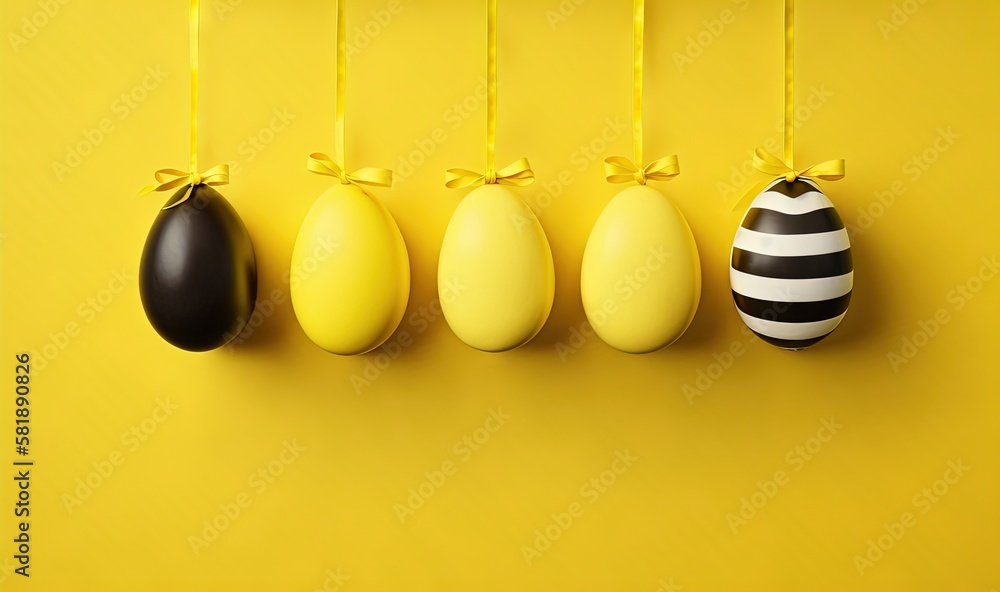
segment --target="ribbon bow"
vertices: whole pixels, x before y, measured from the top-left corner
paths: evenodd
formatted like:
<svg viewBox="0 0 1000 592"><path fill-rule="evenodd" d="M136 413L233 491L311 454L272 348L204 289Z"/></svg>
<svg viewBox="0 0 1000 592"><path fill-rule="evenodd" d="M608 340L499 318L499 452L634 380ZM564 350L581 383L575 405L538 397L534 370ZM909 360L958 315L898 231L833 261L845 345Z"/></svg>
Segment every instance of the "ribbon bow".
<svg viewBox="0 0 1000 592"><path fill-rule="evenodd" d="M306 167L309 171L319 174L337 178L341 184L352 184L390 187L392 183L392 171L380 168L367 167L348 173L328 156L322 153L313 153L309 155Z"/></svg>
<svg viewBox="0 0 1000 592"><path fill-rule="evenodd" d="M534 174L526 158L522 158L497 171L489 168L485 173L481 174L465 169L447 169L446 174L446 188L463 188L478 185L498 184L524 187L531 184L534 179Z"/></svg>
<svg viewBox="0 0 1000 592"><path fill-rule="evenodd" d="M167 191L175 188L185 186L189 188L181 198L169 202L161 208L165 210L175 207L188 199L194 186L202 184L213 186L228 184L229 180L229 164L221 164L213 167L201 173L194 171L189 173L179 169L161 169L156 171L154 176L158 184L145 187L140 191L139 196L152 192Z"/></svg>
<svg viewBox="0 0 1000 592"><path fill-rule="evenodd" d="M677 155L671 155L653 161L644 168L640 169L636 164L624 157L610 157L604 160L607 181L611 183L623 183L634 180L641 185L645 185L647 180L655 180L668 181L680 173Z"/></svg>
<svg viewBox="0 0 1000 592"><path fill-rule="evenodd" d="M787 182L793 182L797 177L814 178L830 181L842 179L845 175L845 163L844 159L829 160L813 165L802 170L794 170L781 160L761 147L757 147L754 153L753 166L762 173L778 176L784 176Z"/></svg>
<svg viewBox="0 0 1000 592"><path fill-rule="evenodd" d="M758 171L778 177L783 177L787 182L791 182L800 177L820 179L828 181L834 181L842 179L845 175L845 159L829 160L813 165L801 170L797 170L790 167L783 161L761 147L757 147L754 152L753 165ZM754 185L732 206L731 211L735 211L740 205L759 193L775 179L767 179Z"/></svg>

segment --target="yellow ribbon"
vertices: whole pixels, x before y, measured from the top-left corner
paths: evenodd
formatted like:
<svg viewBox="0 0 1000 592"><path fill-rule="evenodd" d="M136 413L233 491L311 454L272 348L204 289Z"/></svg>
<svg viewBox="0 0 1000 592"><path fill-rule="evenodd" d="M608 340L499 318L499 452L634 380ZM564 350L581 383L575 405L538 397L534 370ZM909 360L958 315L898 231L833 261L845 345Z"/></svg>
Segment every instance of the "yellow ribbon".
<svg viewBox="0 0 1000 592"><path fill-rule="evenodd" d="M762 147L756 147L752 165L759 171L779 178L783 177L787 182L791 182L800 177L830 181L841 180L845 175L845 159L837 159L825 161L800 170L793 169L776 156L768 152ZM770 178L759 182L751 187L732 207L730 211L735 211L739 206L758 194L769 184L776 179Z"/></svg>
<svg viewBox="0 0 1000 592"><path fill-rule="evenodd" d="M306 169L312 172L337 178L341 184L355 184L390 187L392 183L392 172L386 169L370 167L361 168L351 173L345 171L328 156L322 153L311 153L308 158Z"/></svg>
<svg viewBox="0 0 1000 592"><path fill-rule="evenodd" d="M613 183L625 183L633 180L644 186L647 180L656 180L667 181L679 174L679 167L677 155L671 155L656 160L641 169L625 157L610 157L604 160L607 181Z"/></svg>
<svg viewBox="0 0 1000 592"><path fill-rule="evenodd" d="M497 7L496 0L487 0L487 115L487 129L486 133L487 149L487 177L491 177L495 167L494 157L495 153L495 141L497 98L497 32L496 19Z"/></svg>
<svg viewBox="0 0 1000 592"><path fill-rule="evenodd" d="M784 9L785 44L784 49L784 116L783 129L784 141L783 148L784 156L783 160L765 150L763 147L757 147L754 152L753 167L766 174L784 178L789 183L800 177L830 181L842 179L845 175L845 159L828 160L802 169L796 169L794 163L794 0L785 0ZM753 185L733 206L730 211L734 211L741 205L764 189L773 179L768 179Z"/></svg>
<svg viewBox="0 0 1000 592"><path fill-rule="evenodd" d="M619 156L606 158L604 162L607 181L613 183L624 183L633 180L644 186L647 180L657 180L668 181L680 173L677 155L671 155L655 160L642 168L642 93L643 69L644 0L634 0L633 11L633 138L635 162Z"/></svg>
<svg viewBox="0 0 1000 592"><path fill-rule="evenodd" d="M348 173L345 163L345 134L346 60L346 0L338 0L337 5L337 83L335 137L338 159L335 161L325 154L317 152L309 154L306 166L307 170L317 174L334 177L342 184L351 184L390 187L392 183L392 171L380 168L367 167Z"/></svg>
<svg viewBox="0 0 1000 592"><path fill-rule="evenodd" d="M753 165L757 170L770 175L785 177L786 181L791 182L799 177L814 178L830 181L835 181L841 179L845 176L845 159L838 159L825 161L800 170L793 169L780 159L761 147L755 149Z"/></svg>
<svg viewBox="0 0 1000 592"><path fill-rule="evenodd" d="M215 166L199 174L197 153L198 143L198 81L200 13L200 0L191 0L189 7L189 52L191 95L190 148L190 172L171 168L159 169L154 174L157 184L145 187L139 192L140 196L152 192L166 191L187 185L189 189L178 199L169 201L161 209L166 210L181 204L189 198L193 187L200 184L211 185L223 185L229 183L229 166L225 164Z"/></svg>
<svg viewBox="0 0 1000 592"><path fill-rule="evenodd" d="M784 64L785 68L784 77L784 117L783 126L784 140L783 147L785 163L789 169L793 169L794 105L794 0L785 0L784 25L785 29Z"/></svg>
<svg viewBox="0 0 1000 592"><path fill-rule="evenodd" d="M470 170L454 168L446 170L446 188L463 188L477 185L496 184L509 185L523 187L531 184L534 179L534 175L526 158L521 158L496 172L492 168L481 174Z"/></svg>
<svg viewBox="0 0 1000 592"><path fill-rule="evenodd" d="M161 208L166 210L181 204L188 199L194 186L201 184L213 186L228 184L229 180L229 164L223 164L212 167L201 173L184 171L179 169L160 169L155 172L154 176L158 184L145 187L140 191L139 195L143 195L151 192L168 191L177 187L188 186L188 190L183 196L176 200L171 200Z"/></svg>
<svg viewBox="0 0 1000 592"><path fill-rule="evenodd" d="M487 121L486 138L487 152L486 157L487 165L485 173L479 173L465 169L453 168L446 171L446 188L463 188L476 185L501 184L523 187L532 184L534 175L526 158L521 158L499 170L495 170L495 142L497 95L496 69L497 47L496 0L487 0Z"/></svg>

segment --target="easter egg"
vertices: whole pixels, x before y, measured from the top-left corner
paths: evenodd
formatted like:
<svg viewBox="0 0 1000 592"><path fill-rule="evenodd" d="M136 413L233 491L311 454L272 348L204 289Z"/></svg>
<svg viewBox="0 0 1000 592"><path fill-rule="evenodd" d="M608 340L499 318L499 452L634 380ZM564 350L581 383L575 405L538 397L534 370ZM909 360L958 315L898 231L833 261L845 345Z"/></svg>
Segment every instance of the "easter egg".
<svg viewBox="0 0 1000 592"><path fill-rule="evenodd" d="M404 315L410 291L410 271L407 250L402 236L393 218L379 200L354 184L338 184L328 189L317 199L303 221L293 248L289 280L292 305L300 326L313 342L328 352L343 355L363 354L377 347L390 337Z"/></svg>
<svg viewBox="0 0 1000 592"><path fill-rule="evenodd" d="M200 184L193 187L187 200L174 207L160 211L151 228L143 249L139 270L139 291L144 310L152 326L165 340L179 348L191 351L207 351L225 344L240 333L253 312L257 289L256 261L249 234L240 217L223 196L210 186ZM176 201L188 188L180 189L170 201Z"/></svg>
<svg viewBox="0 0 1000 592"><path fill-rule="evenodd" d="M657 190L645 185L635 185L622 190L605 207L591 233L584 252L581 271L581 294L585 312L594 331L609 345L627 353L644 353L654 351L670 344L681 336L693 320L699 303L701 290L701 272L699 256L693 235L683 215L669 199Z"/></svg>
<svg viewBox="0 0 1000 592"><path fill-rule="evenodd" d="M820 341L838 326L846 314L853 286L853 267L848 233L834 206L814 182L801 178L789 182L782 178L769 184L752 202L736 233L732 247L730 275L732 292L739 315L751 330L767 342L785 349L796 350L808 347Z"/></svg>
<svg viewBox="0 0 1000 592"><path fill-rule="evenodd" d="M438 270L438 288L442 311L453 332L469 346L485 351L496 352L512 349L527 342L539 332L548 317L554 299L554 269L551 251L543 229L531 209L513 192L496 183L475 188L459 204L447 227L441 248Z"/></svg>

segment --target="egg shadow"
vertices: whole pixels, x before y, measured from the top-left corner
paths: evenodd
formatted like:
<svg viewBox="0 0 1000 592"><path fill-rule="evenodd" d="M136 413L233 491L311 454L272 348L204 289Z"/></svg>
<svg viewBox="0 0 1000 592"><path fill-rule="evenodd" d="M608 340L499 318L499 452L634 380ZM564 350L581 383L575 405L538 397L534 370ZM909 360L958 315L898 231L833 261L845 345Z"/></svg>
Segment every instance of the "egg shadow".
<svg viewBox="0 0 1000 592"><path fill-rule="evenodd" d="M289 284L285 283L276 285L261 282L261 277L272 274L266 270L273 270L275 264L267 265L268 259L259 257L263 250L255 248L258 286L254 309L239 335L232 339L225 347L236 353L253 354L275 350L282 348L293 340L295 331L301 332L292 309ZM277 269L289 269L290 261L281 261ZM273 273L280 277L285 277L284 273Z"/></svg>
<svg viewBox="0 0 1000 592"><path fill-rule="evenodd" d="M713 350L717 339L726 334L727 315L737 315L732 298L729 280L729 263L730 251L727 246L722 262L715 257L708 259L704 256L704 249L699 249L699 256L702 284L699 304L693 320L683 335L670 345L658 351L695 350ZM696 232L692 229L696 244L701 245ZM731 234L735 234L736 221Z"/></svg>
<svg viewBox="0 0 1000 592"><path fill-rule="evenodd" d="M555 292L552 308L543 327L533 339L522 347L529 348L544 348L549 349L557 343L566 341L574 327L579 330L588 325L580 293L580 283L582 251L579 258L569 255L560 255L558 250L553 249L553 262L555 270Z"/></svg>
<svg viewBox="0 0 1000 592"><path fill-rule="evenodd" d="M834 350L852 348L868 339L880 334L887 325L888 313L890 304L887 296L890 292L884 280L898 273L898 266L892 265L888 262L873 241L866 241L862 239L854 242L851 246L851 252L854 271L854 285L847 313L841 323L832 334L809 350Z"/></svg>

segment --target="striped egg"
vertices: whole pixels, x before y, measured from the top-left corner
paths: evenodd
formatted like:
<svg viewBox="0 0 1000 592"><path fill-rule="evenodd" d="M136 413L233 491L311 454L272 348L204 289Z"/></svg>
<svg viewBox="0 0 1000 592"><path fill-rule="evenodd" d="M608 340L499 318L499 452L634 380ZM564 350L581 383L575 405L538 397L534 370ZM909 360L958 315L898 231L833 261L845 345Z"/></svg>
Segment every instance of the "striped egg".
<svg viewBox="0 0 1000 592"><path fill-rule="evenodd" d="M853 267L848 233L834 206L813 181L802 178L789 182L782 178L769 184L752 202L735 235L731 256L730 277L732 292L739 315L750 329L768 343L789 350L803 349L816 343L831 333L845 316L853 287Z"/></svg>

